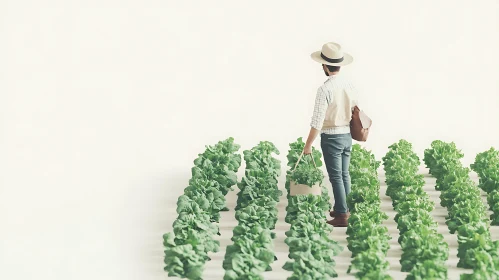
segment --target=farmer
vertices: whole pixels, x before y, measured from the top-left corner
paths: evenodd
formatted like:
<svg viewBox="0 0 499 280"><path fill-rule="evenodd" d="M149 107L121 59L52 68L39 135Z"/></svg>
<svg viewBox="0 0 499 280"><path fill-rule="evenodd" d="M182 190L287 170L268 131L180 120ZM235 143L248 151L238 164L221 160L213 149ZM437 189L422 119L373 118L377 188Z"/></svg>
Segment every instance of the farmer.
<svg viewBox="0 0 499 280"><path fill-rule="evenodd" d="M352 137L350 133L350 123L352 116L352 112L357 103L355 87L340 71L340 67L352 63L353 59L351 55L343 52L339 44L330 41L322 46L322 50L311 54L312 59L322 64L324 72L328 79L318 89L316 96L310 132L304 148L304 154L312 154L312 144L318 135L321 134L321 146L325 163L334 194L334 206L329 215L334 218L326 223L336 227L346 227L350 215L345 198L350 193L351 183L349 168L352 143Z"/></svg>

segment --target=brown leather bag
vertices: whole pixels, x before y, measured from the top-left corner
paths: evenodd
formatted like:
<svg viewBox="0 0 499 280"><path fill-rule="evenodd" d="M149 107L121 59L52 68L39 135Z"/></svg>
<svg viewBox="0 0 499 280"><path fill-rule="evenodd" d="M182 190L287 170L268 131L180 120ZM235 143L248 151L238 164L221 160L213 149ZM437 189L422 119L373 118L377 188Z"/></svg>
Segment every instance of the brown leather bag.
<svg viewBox="0 0 499 280"><path fill-rule="evenodd" d="M352 118L350 122L350 127L352 138L353 139L357 141L364 142L367 140L369 133L369 128L371 127L372 121L367 115L356 106L355 106L353 111ZM363 126L363 122L366 122L364 123L365 127Z"/></svg>

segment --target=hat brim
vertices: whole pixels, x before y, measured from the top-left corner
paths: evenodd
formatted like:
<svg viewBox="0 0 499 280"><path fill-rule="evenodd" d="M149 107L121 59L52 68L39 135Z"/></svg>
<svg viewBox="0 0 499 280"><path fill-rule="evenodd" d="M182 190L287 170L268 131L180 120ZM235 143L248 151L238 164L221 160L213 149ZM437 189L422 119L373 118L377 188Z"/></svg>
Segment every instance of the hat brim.
<svg viewBox="0 0 499 280"><path fill-rule="evenodd" d="M325 60L321 57L321 51L317 51L311 54L311 58L317 62L321 63L322 64L334 66L344 66L352 63L353 62L353 58L350 54L346 53L343 53L344 57L343 61L338 63L331 63Z"/></svg>

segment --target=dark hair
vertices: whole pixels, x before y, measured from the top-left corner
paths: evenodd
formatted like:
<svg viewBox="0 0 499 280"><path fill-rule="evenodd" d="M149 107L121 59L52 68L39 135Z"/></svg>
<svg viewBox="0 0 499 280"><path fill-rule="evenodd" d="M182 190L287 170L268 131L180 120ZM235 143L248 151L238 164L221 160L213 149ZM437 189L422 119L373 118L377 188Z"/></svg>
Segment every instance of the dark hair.
<svg viewBox="0 0 499 280"><path fill-rule="evenodd" d="M340 66L336 66L326 65L326 66L330 72L337 72L339 71L341 67Z"/></svg>

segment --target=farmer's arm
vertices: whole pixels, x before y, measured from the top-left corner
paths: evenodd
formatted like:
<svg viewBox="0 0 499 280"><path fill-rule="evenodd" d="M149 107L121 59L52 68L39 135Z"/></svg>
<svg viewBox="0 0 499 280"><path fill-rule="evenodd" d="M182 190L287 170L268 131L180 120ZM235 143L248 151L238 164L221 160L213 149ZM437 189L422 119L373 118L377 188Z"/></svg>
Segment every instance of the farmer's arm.
<svg viewBox="0 0 499 280"><path fill-rule="evenodd" d="M318 136L320 132L321 131L317 129L312 127L310 130L309 135L306 142L304 150L304 154L308 154L312 153L312 144L317 136Z"/></svg>
<svg viewBox="0 0 499 280"><path fill-rule="evenodd" d="M348 88L352 102L351 109L353 113L355 107L357 106L358 108L358 91L356 87L351 83L350 83Z"/></svg>
<svg viewBox="0 0 499 280"><path fill-rule="evenodd" d="M311 123L311 128L305 145L304 152L306 154L310 154L312 151L312 145L317 136L319 135L322 128L326 113L327 107L326 96L324 91L320 87L317 92L314 110Z"/></svg>

